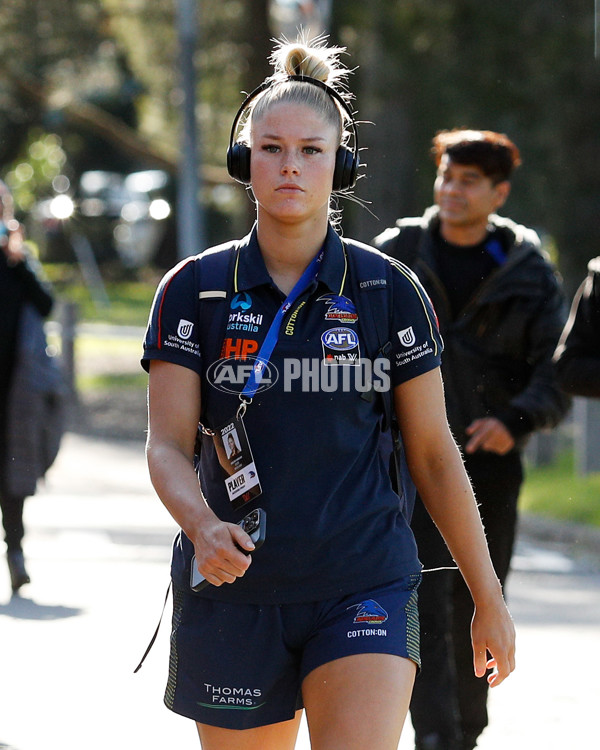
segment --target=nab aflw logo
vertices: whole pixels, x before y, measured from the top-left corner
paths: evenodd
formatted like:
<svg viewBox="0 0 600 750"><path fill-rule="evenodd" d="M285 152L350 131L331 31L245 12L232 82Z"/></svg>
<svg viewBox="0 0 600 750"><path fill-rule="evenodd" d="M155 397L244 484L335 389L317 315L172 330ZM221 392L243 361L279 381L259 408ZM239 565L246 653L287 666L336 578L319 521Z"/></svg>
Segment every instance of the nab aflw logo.
<svg viewBox="0 0 600 750"><path fill-rule="evenodd" d="M193 323L184 319L180 319L178 326L177 333L178 337L185 340L189 339L192 333L193 327Z"/></svg>
<svg viewBox="0 0 600 750"><path fill-rule="evenodd" d="M412 326L408 327L408 328L398 331L397 334L402 345L407 348L412 346L416 343L416 338Z"/></svg>

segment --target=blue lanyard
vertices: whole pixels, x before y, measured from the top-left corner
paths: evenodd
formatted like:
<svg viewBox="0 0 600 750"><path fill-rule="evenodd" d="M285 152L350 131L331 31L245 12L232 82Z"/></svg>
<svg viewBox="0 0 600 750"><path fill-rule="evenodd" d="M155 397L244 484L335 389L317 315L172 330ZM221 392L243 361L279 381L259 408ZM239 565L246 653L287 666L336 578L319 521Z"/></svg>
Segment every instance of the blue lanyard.
<svg viewBox="0 0 600 750"><path fill-rule="evenodd" d="M273 351L277 342L281 325L285 315L300 295L317 279L319 269L324 253L324 248L315 256L287 297L276 314L271 324L256 358L256 362L240 395L243 405L251 402L260 385L263 373L270 360Z"/></svg>

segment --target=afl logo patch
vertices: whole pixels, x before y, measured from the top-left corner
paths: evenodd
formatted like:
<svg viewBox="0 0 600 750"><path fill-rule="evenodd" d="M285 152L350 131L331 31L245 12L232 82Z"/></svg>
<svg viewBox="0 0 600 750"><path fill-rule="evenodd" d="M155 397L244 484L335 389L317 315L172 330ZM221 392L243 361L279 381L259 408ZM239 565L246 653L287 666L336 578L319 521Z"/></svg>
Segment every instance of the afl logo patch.
<svg viewBox="0 0 600 750"><path fill-rule="evenodd" d="M357 334L353 330L348 328L339 327L325 331L321 337L323 345L328 348L337 351L347 351L357 348L359 343Z"/></svg>
<svg viewBox="0 0 600 750"><path fill-rule="evenodd" d="M412 346L416 343L416 338L412 326L396 332L402 345L407 348Z"/></svg>
<svg viewBox="0 0 600 750"><path fill-rule="evenodd" d="M327 330L323 333L321 337L323 352L323 362L327 365L358 365L360 357L359 340L357 333L353 329L342 327L338 327Z"/></svg>
<svg viewBox="0 0 600 750"><path fill-rule="evenodd" d="M177 334L180 339L186 340L190 338L192 333L194 324L189 321L184 319L180 319L177 330Z"/></svg>

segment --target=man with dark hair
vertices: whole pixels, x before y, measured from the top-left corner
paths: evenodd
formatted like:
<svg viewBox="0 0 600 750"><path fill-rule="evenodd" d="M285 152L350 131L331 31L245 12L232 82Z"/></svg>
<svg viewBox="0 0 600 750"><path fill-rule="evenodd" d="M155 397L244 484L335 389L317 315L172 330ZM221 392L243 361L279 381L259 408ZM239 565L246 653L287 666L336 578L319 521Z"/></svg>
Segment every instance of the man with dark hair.
<svg viewBox="0 0 600 750"><path fill-rule="evenodd" d="M521 161L518 149L504 134L463 129L439 132L433 140L432 152L438 169L434 188L435 204L422 217L402 219L373 240L377 248L412 267L434 302L445 344L442 366L450 425L463 453L479 505L495 570L503 586L509 570L515 535L518 497L523 478L521 453L528 436L536 430L556 426L570 405L555 381L551 359L565 320L565 307L557 276L541 250L537 233L496 214L509 196L511 174ZM487 723L487 681L475 678L469 637L473 611L468 592L452 569L426 573L419 591L423 664L415 686L410 709L418 750L472 750ZM444 543L418 500L413 517L413 526L424 568L453 567Z"/></svg>

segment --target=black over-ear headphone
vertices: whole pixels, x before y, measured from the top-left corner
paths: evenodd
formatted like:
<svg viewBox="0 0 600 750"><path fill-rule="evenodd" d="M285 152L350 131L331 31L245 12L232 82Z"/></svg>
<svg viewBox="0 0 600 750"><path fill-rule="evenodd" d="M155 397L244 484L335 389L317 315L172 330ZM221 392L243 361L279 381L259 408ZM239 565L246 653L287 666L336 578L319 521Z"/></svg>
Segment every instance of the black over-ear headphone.
<svg viewBox="0 0 600 750"><path fill-rule="evenodd" d="M242 103L233 121L227 154L227 167L229 175L234 179L244 184L251 183L250 166L251 148L246 144L239 141L234 142L235 134L240 120L251 101L264 91L274 85L284 81L297 81L309 83L317 86L326 92L333 100L337 101L348 116L353 138L353 150L341 145L337 148L332 191L343 191L354 187L356 180L359 163L357 130L352 111L338 92L318 79L301 75L290 75L283 79L264 82L250 93Z"/></svg>

